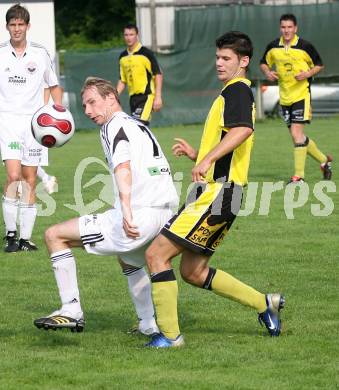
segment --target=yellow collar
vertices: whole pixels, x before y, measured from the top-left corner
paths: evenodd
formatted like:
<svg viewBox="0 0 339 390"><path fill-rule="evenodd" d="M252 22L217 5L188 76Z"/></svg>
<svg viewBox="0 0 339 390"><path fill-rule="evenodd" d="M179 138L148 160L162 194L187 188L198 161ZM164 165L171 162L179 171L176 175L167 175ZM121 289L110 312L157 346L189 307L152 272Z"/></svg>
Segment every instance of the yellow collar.
<svg viewBox="0 0 339 390"><path fill-rule="evenodd" d="M242 77L239 77L232 79L227 82L224 87L223 90L230 85L232 85L234 83L239 82L239 81L244 83L250 87L251 83L251 81L246 78Z"/></svg>
<svg viewBox="0 0 339 390"><path fill-rule="evenodd" d="M139 50L142 46L143 45L139 42L135 48L131 51L128 49L127 48L128 54L133 54Z"/></svg>
<svg viewBox="0 0 339 390"><path fill-rule="evenodd" d="M292 40L288 46L290 47L294 46L298 43L299 37L299 36L295 34L294 38ZM286 46L285 42L284 41L282 36L280 37L279 46Z"/></svg>

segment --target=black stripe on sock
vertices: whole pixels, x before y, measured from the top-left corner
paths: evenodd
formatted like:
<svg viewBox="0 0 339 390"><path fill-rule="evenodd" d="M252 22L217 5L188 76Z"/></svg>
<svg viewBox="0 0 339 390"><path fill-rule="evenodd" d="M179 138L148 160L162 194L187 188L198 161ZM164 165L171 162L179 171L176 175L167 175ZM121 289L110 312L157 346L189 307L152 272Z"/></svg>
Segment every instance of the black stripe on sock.
<svg viewBox="0 0 339 390"><path fill-rule="evenodd" d="M63 254L51 257L52 264L53 263L54 263L60 260L62 260L68 258L72 258L73 256L72 252L70 251L68 251L64 253Z"/></svg>
<svg viewBox="0 0 339 390"><path fill-rule="evenodd" d="M161 282L175 281L176 279L173 269L171 269L157 273L152 273L151 276L151 281L152 283Z"/></svg>
<svg viewBox="0 0 339 390"><path fill-rule="evenodd" d="M309 143L309 139L306 135L306 138L304 142L305 143L298 143L294 145L296 148L299 147L306 147Z"/></svg>
<svg viewBox="0 0 339 390"><path fill-rule="evenodd" d="M204 289L210 290L213 288L211 287L212 281L216 273L216 269L209 267L209 271L206 279L202 287Z"/></svg>
<svg viewBox="0 0 339 390"><path fill-rule="evenodd" d="M127 267L129 266L125 267L122 271L122 272L125 276L129 276L137 272L141 269L143 268L141 267Z"/></svg>

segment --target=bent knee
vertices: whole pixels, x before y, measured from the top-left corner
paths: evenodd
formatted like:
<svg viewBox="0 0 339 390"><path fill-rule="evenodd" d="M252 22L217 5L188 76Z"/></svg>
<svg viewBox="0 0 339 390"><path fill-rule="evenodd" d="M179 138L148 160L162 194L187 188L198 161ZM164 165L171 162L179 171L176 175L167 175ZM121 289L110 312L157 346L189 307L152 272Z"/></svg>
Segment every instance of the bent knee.
<svg viewBox="0 0 339 390"><path fill-rule="evenodd" d="M152 265L157 263L157 259L158 257L155 250L152 249L152 245L146 250L145 255L145 260L148 265Z"/></svg>
<svg viewBox="0 0 339 390"><path fill-rule="evenodd" d="M36 185L36 179L31 177L30 178L22 180L23 186L25 186L29 188L30 189L35 189Z"/></svg>
<svg viewBox="0 0 339 390"><path fill-rule="evenodd" d="M15 183L21 181L21 176L19 172L11 172L7 174L7 181L8 185L12 183Z"/></svg>
<svg viewBox="0 0 339 390"><path fill-rule="evenodd" d="M193 273L185 273L181 271L181 276L184 281L189 284L193 285L197 285L197 278L195 274Z"/></svg>
<svg viewBox="0 0 339 390"><path fill-rule="evenodd" d="M50 227L45 231L45 241L47 244L51 242L55 242L58 238L58 235L56 225L54 225Z"/></svg>
<svg viewBox="0 0 339 390"><path fill-rule="evenodd" d="M180 267L180 273L183 280L187 283L196 286L201 287L203 284L205 280L203 269L199 268L195 269Z"/></svg>
<svg viewBox="0 0 339 390"><path fill-rule="evenodd" d="M169 268L171 268L171 258L160 249L155 246L151 246L146 250L145 255L145 260L148 268L150 272L160 272Z"/></svg>

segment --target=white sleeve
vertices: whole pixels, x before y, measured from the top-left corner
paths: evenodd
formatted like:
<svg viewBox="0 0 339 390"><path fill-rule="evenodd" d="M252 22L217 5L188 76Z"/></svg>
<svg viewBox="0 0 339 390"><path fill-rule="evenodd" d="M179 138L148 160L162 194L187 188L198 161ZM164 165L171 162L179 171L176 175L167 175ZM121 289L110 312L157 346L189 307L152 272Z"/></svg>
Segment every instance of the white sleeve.
<svg viewBox="0 0 339 390"><path fill-rule="evenodd" d="M45 60L45 62L44 83L48 86L43 87L45 88L52 87L58 85L59 85L58 79L54 69L53 63L50 57L48 51L44 52Z"/></svg>
<svg viewBox="0 0 339 390"><path fill-rule="evenodd" d="M116 147L112 156L112 160L114 168L118 166L120 164L131 160L130 145L129 141L121 140L116 146Z"/></svg>

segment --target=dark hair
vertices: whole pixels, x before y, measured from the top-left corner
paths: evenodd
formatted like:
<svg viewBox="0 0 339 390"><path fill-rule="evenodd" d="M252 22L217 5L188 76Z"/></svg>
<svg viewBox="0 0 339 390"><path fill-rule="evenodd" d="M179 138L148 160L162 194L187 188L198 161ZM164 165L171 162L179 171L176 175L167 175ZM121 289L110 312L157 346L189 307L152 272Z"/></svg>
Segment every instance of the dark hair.
<svg viewBox="0 0 339 390"><path fill-rule="evenodd" d="M90 76L92 77L87 77L82 88L81 93L81 97L82 97L85 91L94 87L96 88L99 94L102 98L105 98L112 93L115 97L118 103L120 104L120 101L118 93L116 89L109 80L101 79L103 78L94 77Z"/></svg>
<svg viewBox="0 0 339 390"><path fill-rule="evenodd" d="M135 24L129 23L131 24L127 24L124 28L124 30L127 29L134 29L138 35L138 32L139 34L138 28Z"/></svg>
<svg viewBox="0 0 339 390"><path fill-rule="evenodd" d="M30 20L30 15L28 11L25 7L21 6L20 3L18 3L9 8L6 14L6 24L7 24L13 19L21 19L27 24L29 24Z"/></svg>
<svg viewBox="0 0 339 390"><path fill-rule="evenodd" d="M216 41L216 47L220 49L224 48L228 48L232 50L240 57L249 56L247 57L251 58L253 54L253 46L251 41L249 37L245 34L241 32L237 31L230 31L220 36Z"/></svg>
<svg viewBox="0 0 339 390"><path fill-rule="evenodd" d="M282 20L283 21L291 21L295 24L293 25L297 25L297 17L296 19L295 15L291 14L283 14L280 18L280 24Z"/></svg>

